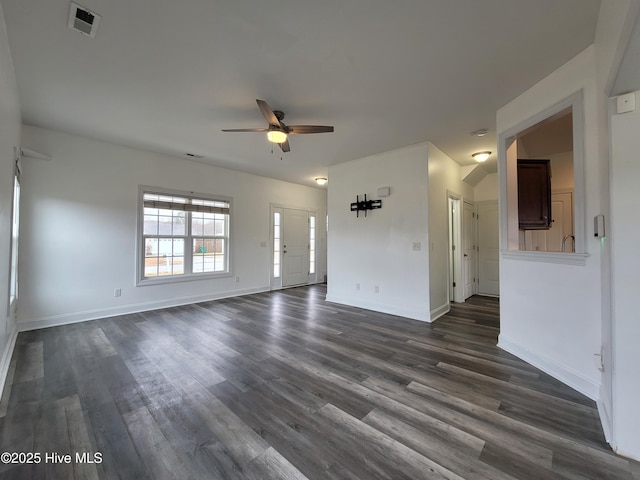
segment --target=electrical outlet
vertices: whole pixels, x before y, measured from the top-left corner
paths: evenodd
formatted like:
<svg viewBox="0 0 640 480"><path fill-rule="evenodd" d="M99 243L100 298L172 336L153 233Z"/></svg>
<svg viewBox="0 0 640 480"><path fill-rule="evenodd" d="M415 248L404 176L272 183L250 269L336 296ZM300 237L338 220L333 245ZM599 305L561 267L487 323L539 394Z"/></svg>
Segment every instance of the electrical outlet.
<svg viewBox="0 0 640 480"><path fill-rule="evenodd" d="M237 276L235 278L235 283L240 283L240 278L241 277Z"/></svg>
<svg viewBox="0 0 640 480"><path fill-rule="evenodd" d="M356 283L356 287L355 285L356 290L360 290L360 283Z"/></svg>
<svg viewBox="0 0 640 480"><path fill-rule="evenodd" d="M413 242L413 251L420 251L421 249L421 242Z"/></svg>
<svg viewBox="0 0 640 480"><path fill-rule="evenodd" d="M120 288L116 288L115 290L114 288L114 297L120 297L122 292Z"/></svg>
<svg viewBox="0 0 640 480"><path fill-rule="evenodd" d="M379 292L379 287L380 286L376 285L374 287L374 291L377 295Z"/></svg>

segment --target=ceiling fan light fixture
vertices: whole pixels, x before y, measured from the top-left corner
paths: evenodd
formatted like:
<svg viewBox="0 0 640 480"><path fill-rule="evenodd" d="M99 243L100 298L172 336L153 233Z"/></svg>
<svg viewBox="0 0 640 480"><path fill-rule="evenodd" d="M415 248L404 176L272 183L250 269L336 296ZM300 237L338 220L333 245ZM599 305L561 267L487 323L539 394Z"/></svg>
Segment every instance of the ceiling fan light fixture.
<svg viewBox="0 0 640 480"><path fill-rule="evenodd" d="M286 141L287 140L287 136L285 132L278 130L271 130L267 132L267 137L270 142L277 143L282 143Z"/></svg>
<svg viewBox="0 0 640 480"><path fill-rule="evenodd" d="M328 180L326 177L317 177L316 179L315 177L315 182L319 185L321 186L326 184Z"/></svg>
<svg viewBox="0 0 640 480"><path fill-rule="evenodd" d="M481 152L477 152L473 154L472 155L472 156L476 161L480 163L484 162L490 157L491 153L490 151L483 151Z"/></svg>

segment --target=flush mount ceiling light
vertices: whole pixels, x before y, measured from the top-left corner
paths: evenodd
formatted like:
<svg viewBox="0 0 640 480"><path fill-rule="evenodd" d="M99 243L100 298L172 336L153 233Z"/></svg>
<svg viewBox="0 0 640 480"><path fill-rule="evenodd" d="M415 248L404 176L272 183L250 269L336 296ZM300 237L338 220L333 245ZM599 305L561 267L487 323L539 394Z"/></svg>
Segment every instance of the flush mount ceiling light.
<svg viewBox="0 0 640 480"><path fill-rule="evenodd" d="M284 142L287 140L287 136L285 132L278 130L273 129L275 130L269 130L267 133L267 137L269 141L275 143L279 143L279 144Z"/></svg>
<svg viewBox="0 0 640 480"><path fill-rule="evenodd" d="M488 132L487 129L480 129L472 132L470 132L470 135L480 137L486 136Z"/></svg>
<svg viewBox="0 0 640 480"><path fill-rule="evenodd" d="M490 151L483 151L481 152L477 152L473 154L472 155L472 156L476 161L481 163L484 162L490 157L491 153Z"/></svg>
<svg viewBox="0 0 640 480"><path fill-rule="evenodd" d="M315 177L315 181L318 185L322 185L321 186L327 183L327 178L323 177L317 177L316 179Z"/></svg>

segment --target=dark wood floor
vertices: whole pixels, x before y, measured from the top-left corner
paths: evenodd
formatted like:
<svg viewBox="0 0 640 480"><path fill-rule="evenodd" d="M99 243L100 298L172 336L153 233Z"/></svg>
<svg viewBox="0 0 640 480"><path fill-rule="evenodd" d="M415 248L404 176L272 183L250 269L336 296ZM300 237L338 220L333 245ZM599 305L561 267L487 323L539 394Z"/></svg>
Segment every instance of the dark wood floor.
<svg viewBox="0 0 640 480"><path fill-rule="evenodd" d="M1 452L40 453L40 464L0 464L0 478L203 479L492 479L640 479L640 466L613 454L605 443L594 403L536 369L495 347L499 324L497 299L474 297L464 304L454 305L451 314L432 324L326 303L324 286L312 286L124 316L19 334L0 410ZM53 463L52 453L72 455L71 464ZM97 463L77 462L76 453Z"/></svg>

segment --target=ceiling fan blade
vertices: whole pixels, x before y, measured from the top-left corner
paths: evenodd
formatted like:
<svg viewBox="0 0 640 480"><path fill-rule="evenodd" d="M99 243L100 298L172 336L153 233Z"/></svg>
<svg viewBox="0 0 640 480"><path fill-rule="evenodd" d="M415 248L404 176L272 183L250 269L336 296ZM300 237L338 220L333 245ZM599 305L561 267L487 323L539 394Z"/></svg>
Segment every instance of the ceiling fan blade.
<svg viewBox="0 0 640 480"><path fill-rule="evenodd" d="M252 128L250 129L224 129L221 131L226 132L266 132L269 130L265 128Z"/></svg>
<svg viewBox="0 0 640 480"><path fill-rule="evenodd" d="M300 134L323 133L330 133L334 131L334 126L306 125L287 125L287 133L292 134Z"/></svg>
<svg viewBox="0 0 640 480"><path fill-rule="evenodd" d="M290 150L290 145L288 139L283 142L278 144L284 153L285 152L289 152Z"/></svg>
<svg viewBox="0 0 640 480"><path fill-rule="evenodd" d="M262 114L269 124L269 125L273 125L282 126L280 122L276 116L273 110L266 101L262 100L256 99L256 101Z"/></svg>

